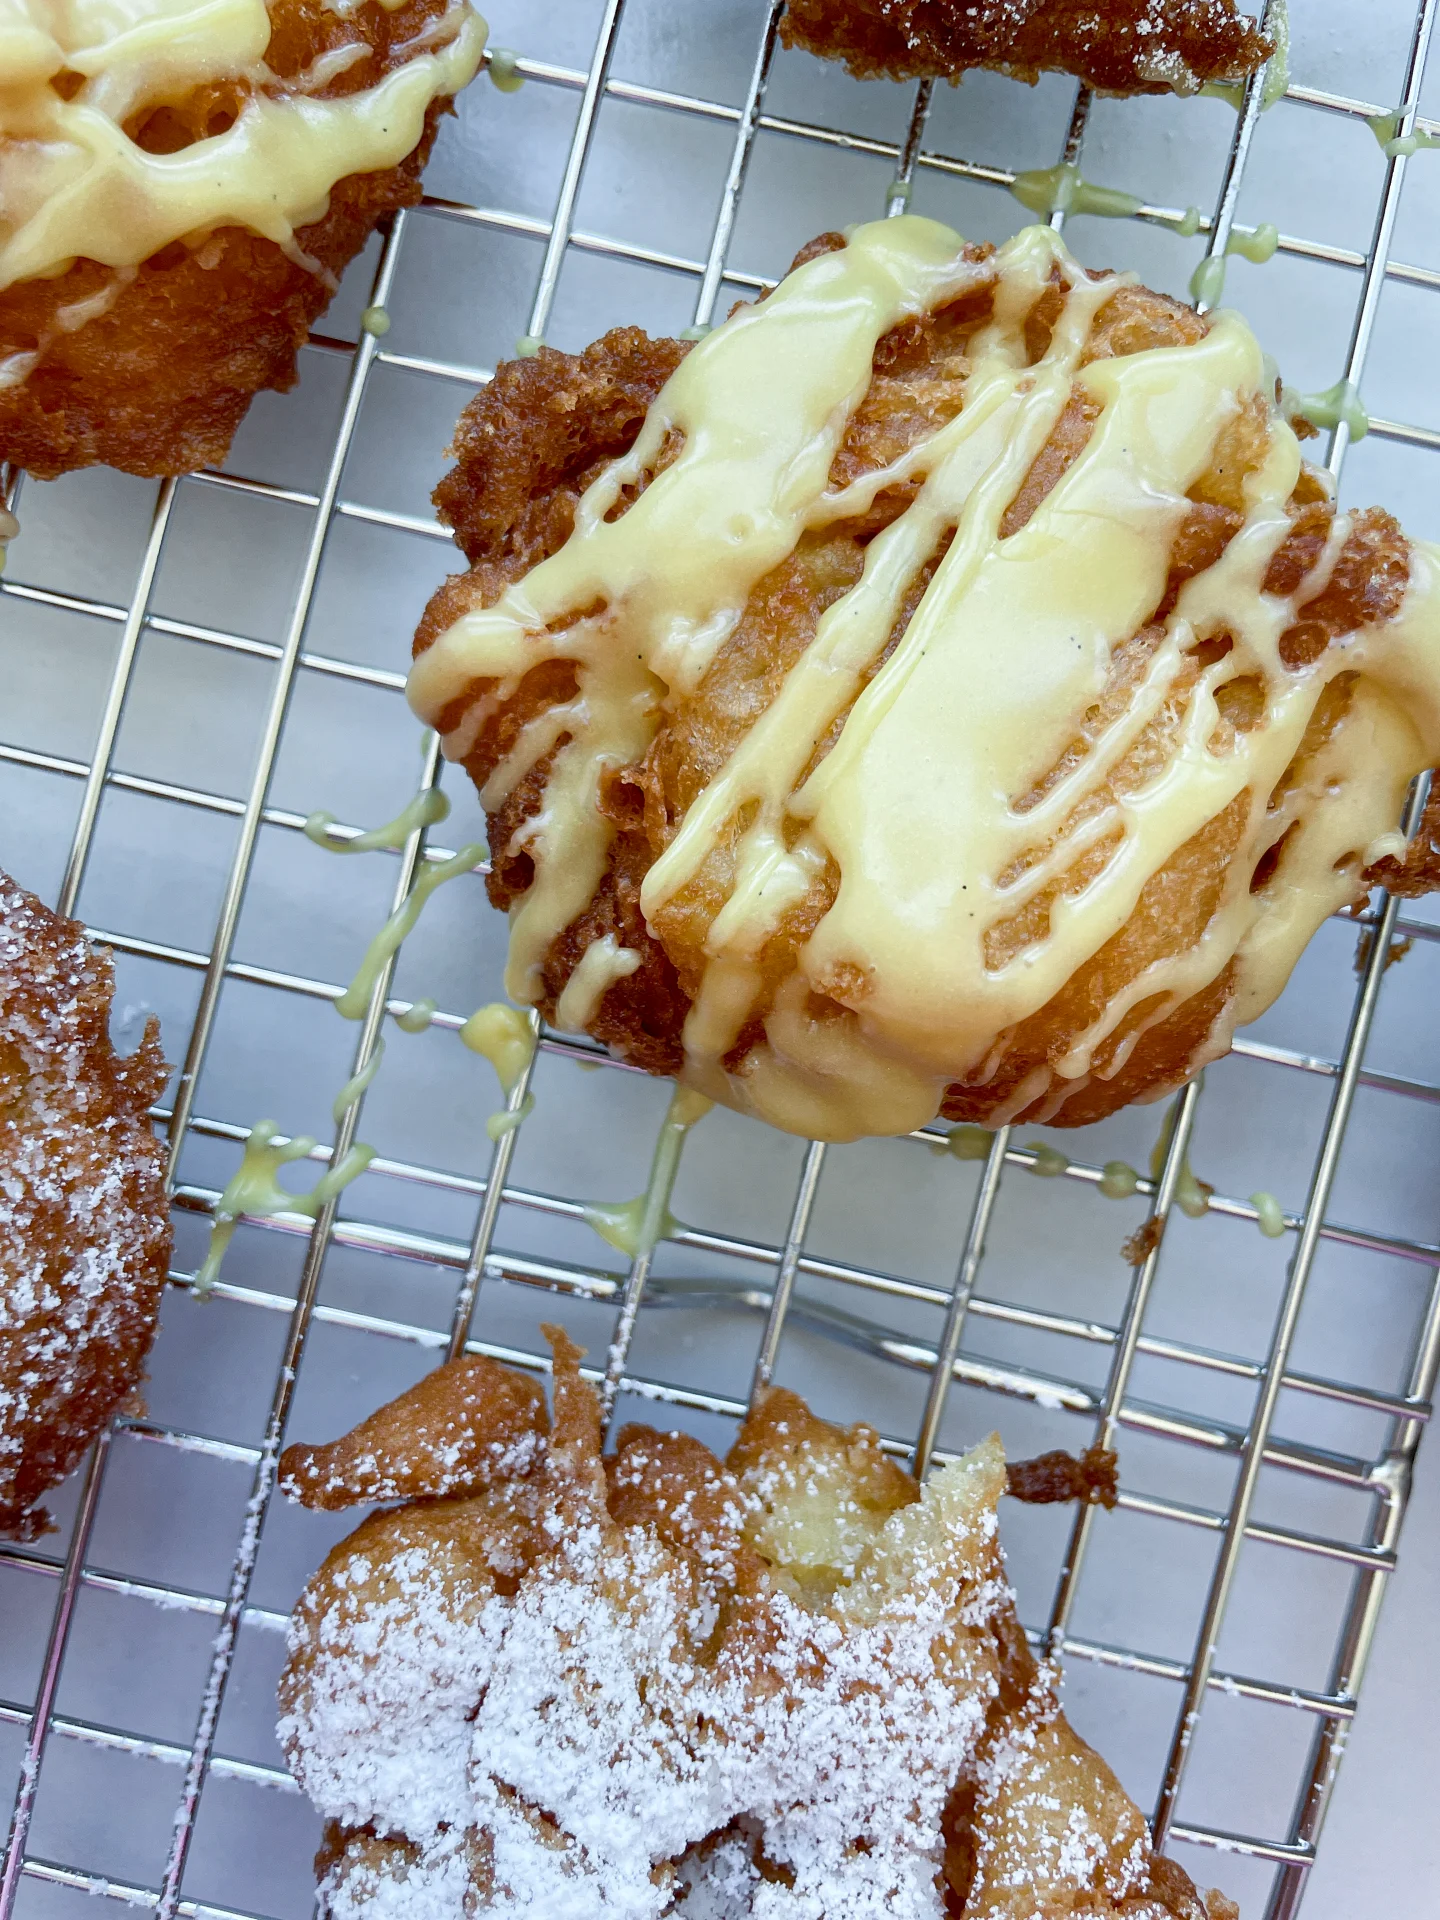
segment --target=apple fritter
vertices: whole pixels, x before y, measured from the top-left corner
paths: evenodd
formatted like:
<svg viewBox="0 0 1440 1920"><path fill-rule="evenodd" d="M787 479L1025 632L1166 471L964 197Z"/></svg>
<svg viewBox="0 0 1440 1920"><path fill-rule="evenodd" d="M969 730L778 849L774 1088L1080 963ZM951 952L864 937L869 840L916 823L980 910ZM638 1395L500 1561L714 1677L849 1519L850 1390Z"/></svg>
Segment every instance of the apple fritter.
<svg viewBox="0 0 1440 1920"><path fill-rule="evenodd" d="M72 1468L90 1441L137 1385L156 1322L171 1244L163 1153L147 1115L167 1076L154 1020L136 1052L117 1058L107 1032L114 976L109 957L90 948L82 931L0 873L0 1535L30 1536L46 1524L32 1504Z"/></svg>
<svg viewBox="0 0 1440 1920"><path fill-rule="evenodd" d="M514 1436L515 1390L494 1363L454 1363L334 1450L325 1505L369 1499L378 1479L415 1490L407 1504L372 1515L330 1554L297 1605L281 1692L281 1736L293 1770L328 1822L318 1865L321 1912L340 1920L381 1913L447 1920L486 1911L722 1920L807 1913L838 1920L1063 1920L1234 1920L1235 1908L1218 1893L1201 1898L1179 1865L1154 1853L1139 1809L1060 1713L1055 1670L1037 1665L1017 1620L996 1532L1005 1461L995 1437L917 1485L866 1427L836 1428L780 1388L759 1400L724 1464L693 1437L630 1425L602 1456L598 1401L566 1336L548 1328L554 1349L554 1422L518 1470L485 1455L467 1485L439 1462L438 1439L470 1419L494 1439ZM315 1495L290 1453L281 1470L312 1505Z"/></svg>
<svg viewBox="0 0 1440 1920"><path fill-rule="evenodd" d="M1432 830L1408 853L1397 829L1408 780L1440 757L1440 584L1435 555L1379 508L1339 514L1326 475L1305 466L1259 346L1237 314L1201 315L1120 275L1087 273L1046 227L979 249L930 221L902 218L814 242L775 292L691 348L619 329L583 352L509 364L466 411L438 502L473 564L436 593L417 632L410 701L474 778L489 816L492 901L512 915L508 991L633 1062L793 1131L831 1139L905 1131L930 1119L1081 1125L1181 1085L1276 997L1314 928L1386 877L1411 890L1430 884Z"/></svg>

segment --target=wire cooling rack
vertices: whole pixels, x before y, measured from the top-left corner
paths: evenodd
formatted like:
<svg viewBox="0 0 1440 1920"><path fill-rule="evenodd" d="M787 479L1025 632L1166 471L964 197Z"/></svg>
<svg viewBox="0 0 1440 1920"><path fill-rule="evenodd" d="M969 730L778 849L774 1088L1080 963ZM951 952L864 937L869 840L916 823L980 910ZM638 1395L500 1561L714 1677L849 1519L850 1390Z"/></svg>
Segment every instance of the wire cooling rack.
<svg viewBox="0 0 1440 1920"><path fill-rule="evenodd" d="M345 1523L271 1501L281 1434L329 1437L461 1346L540 1368L547 1315L623 1367L622 1411L682 1423L722 1447L758 1377L796 1384L830 1417L873 1419L902 1454L952 1451L999 1424L1013 1453L1114 1440L1124 1487L1114 1514L1023 1509L1006 1516L1011 1568L1035 1639L1067 1658L1069 1707L1195 1874L1275 1917L1298 1910L1370 1648L1440 1353L1435 1157L1440 1101L1433 920L1376 897L1364 921L1323 928L1282 1002L1180 1101L1168 1148L1129 1201L1101 1197L1107 1160L1147 1161L1161 1111L1135 1110L1079 1134L999 1133L983 1164L956 1160L939 1130L841 1149L805 1146L718 1111L691 1138L674 1205L689 1224L627 1271L583 1224L582 1204L639 1190L668 1090L547 1033L533 1069L534 1116L491 1148L489 1071L455 1042L464 1015L498 993L504 929L469 876L439 892L355 1030L331 1009L371 930L446 847L414 837L399 855L332 859L298 832L315 806L365 825L390 816L436 763L416 760L401 695L407 638L426 593L456 561L426 501L458 408L523 333L575 348L611 324L702 325L774 279L809 235L906 201L981 238L1002 238L1026 218L1006 190L1017 171L1067 160L1143 203L1124 224L1072 218L1070 244L1178 292L1243 219L1282 229L1271 264L1230 263L1230 289L1303 387L1352 379L1379 417L1355 451L1342 425L1327 452L1346 497L1384 499L1432 538L1440 389L1430 368L1440 161L1383 152L1366 119L1430 136L1422 87L1435 1L1354 7L1294 0L1294 74L1285 100L1101 102L1057 77L1032 90L980 75L957 91L867 83L778 48L772 0L554 0L543 12L506 0L493 27L520 50L521 93L472 87L431 162L428 199L369 249L306 354L298 392L257 402L226 470L159 485L93 472L47 488L6 477L22 526L0 589L0 859L113 948L122 1044L157 1010L177 1072L157 1117L170 1142L178 1248L143 1411L118 1419L53 1505L56 1533L0 1552L0 1765L18 1782L0 1913L64 1914L81 1894L224 1920L307 1912L317 1822L285 1774L271 1728L287 1607ZM311 1174L362 1134L380 1154L338 1206L242 1225L210 1302L189 1293L210 1212L251 1122L320 1134ZM331 1126L331 1095L386 1040L389 1054L364 1104ZM1204 1218L1170 1217L1187 1156L1218 1189ZM1132 1267L1121 1241L1151 1218L1169 1221L1161 1247ZM451 779L451 845L477 837L476 803ZM1284 1239L1259 1235L1255 1189L1285 1203ZM422 994L443 1009L418 1037L392 1024Z"/></svg>

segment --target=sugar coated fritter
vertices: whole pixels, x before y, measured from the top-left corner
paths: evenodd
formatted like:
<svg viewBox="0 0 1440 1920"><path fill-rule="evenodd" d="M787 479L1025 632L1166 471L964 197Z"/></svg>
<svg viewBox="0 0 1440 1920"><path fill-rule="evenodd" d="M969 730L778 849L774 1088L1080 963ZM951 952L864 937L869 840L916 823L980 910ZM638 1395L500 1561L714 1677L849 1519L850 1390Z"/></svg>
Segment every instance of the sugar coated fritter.
<svg viewBox="0 0 1440 1920"><path fill-rule="evenodd" d="M562 1029L587 1030L628 1060L799 1134L835 1140L903 1132L929 1121L1089 1123L1130 1101L1158 1098L1227 1050L1234 1030L1273 1002L1314 929L1382 877L1427 885L1433 832L1408 854L1398 827L1408 781L1440 759L1440 556L1379 509L1339 513L1327 475L1305 466L1270 364L1239 314L1198 314L1120 274L1087 272L1048 227L1031 227L996 251L908 215L815 242L776 291L690 347L620 328L577 357L549 351L504 367L464 414L437 502L473 565L435 594L417 634L409 699L478 785L489 819L492 900L511 914L508 992Z"/></svg>
<svg viewBox="0 0 1440 1920"><path fill-rule="evenodd" d="M554 1425L538 1386L481 1357L453 1362L332 1446L292 1448L281 1461L281 1484L312 1506L405 1501L370 1517L330 1554L296 1606L281 1693L281 1737L294 1773L328 1822L317 1869L326 1920L461 1920L480 1912L565 1920L1080 1920L1236 1920L1220 1894L1199 1895L1179 1865L1154 1852L1140 1811L1059 1710L1054 1669L1037 1666L1018 1622L997 1538L1005 1460L994 1436L918 1486L863 1425L844 1430L815 1418L793 1392L769 1390L745 1422L724 1464L692 1437L631 1425L602 1458L598 1398L578 1372L579 1351L554 1328Z"/></svg>
<svg viewBox="0 0 1440 1920"><path fill-rule="evenodd" d="M137 1051L118 1058L107 1033L114 979L110 959L90 947L79 924L59 916L0 873L0 1535L31 1533L45 1523L32 1504L73 1467L93 1437L137 1385L155 1326L171 1244L162 1150L147 1115L167 1076L155 1022L149 1022Z"/></svg>

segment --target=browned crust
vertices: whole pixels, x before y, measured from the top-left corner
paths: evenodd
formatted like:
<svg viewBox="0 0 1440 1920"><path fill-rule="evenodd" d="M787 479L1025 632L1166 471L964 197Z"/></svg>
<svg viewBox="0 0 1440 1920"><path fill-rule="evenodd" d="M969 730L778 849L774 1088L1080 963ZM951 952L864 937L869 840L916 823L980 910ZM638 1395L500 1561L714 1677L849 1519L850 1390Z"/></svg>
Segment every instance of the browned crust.
<svg viewBox="0 0 1440 1920"><path fill-rule="evenodd" d="M648 408L688 350L686 342L651 338L638 328L618 328L575 356L544 347L534 357L502 364L461 416L452 445L458 463L435 490L435 504L473 564L468 574L453 576L431 598L414 639L417 657L466 609L494 603L506 586L564 543L573 527L575 504L603 466L633 445ZM553 944L543 963L545 1006L551 1011L586 946L608 934L642 956L639 970L607 991L589 1030L651 1073L673 1074L684 1059L679 1037L689 1006L672 963L642 920L638 888L654 856L648 840L632 827L621 826L606 886ZM573 673L558 661L529 674L518 695L482 732L465 763L478 787L508 750L528 715L574 692ZM493 868L486 884L492 902L503 911L530 884L530 857L507 853L514 832L539 805L549 759L541 763L488 819ZM623 810L634 797L615 791L612 803Z"/></svg>
<svg viewBox="0 0 1440 1920"><path fill-rule="evenodd" d="M638 907L642 880L696 795L769 703L828 603L854 582L869 538L910 503L903 488L881 495L865 518L808 537L754 592L739 626L693 697L670 704L645 762L615 775L601 801L616 827L612 865L585 911L555 939L542 964L541 1010L548 1018L585 947L608 933L642 957L638 971L607 990L589 1027L593 1036L648 1072L675 1073L683 1063L682 1028L699 975L704 932L724 890L728 849L720 846L699 881L648 927ZM435 594L415 636L418 655L468 607L486 605L570 535L577 497L606 462L626 450L685 347L619 328L576 357L549 352L506 366L465 412L455 440L458 463L435 495L475 564ZM988 1123L1057 1042L1084 1028L1113 990L1155 956L1197 938L1212 911L1240 830L1235 808L1207 825L1148 882L1132 920L1019 1031L999 1073L984 1085L950 1087L941 1111L949 1119ZM934 430L958 405L955 364L989 297L984 291L951 310L897 327L877 345L871 388L851 422L831 476L837 486L894 459L916 432ZM1043 1097L1018 1117L1077 1127L1179 1083L1223 1027L1235 976L1231 970L1144 1031L1145 1005L1116 1036L1096 1075L1049 1115ZM1410 547L1394 518L1376 508L1356 514L1331 579L1281 641L1286 664L1298 671L1344 635L1394 616L1409 580ZM1215 563L1243 520L1244 481L1265 447L1265 410L1243 412L1223 433L1173 546L1168 584L1152 625L1116 651L1110 693L1122 701L1185 580ZM1086 348L1086 360L1200 339L1208 326L1193 310L1143 288L1125 287L1102 306ZM480 788L533 715L575 693L574 667L555 660L532 670L481 731L465 764ZM504 910L529 888L534 869L514 837L539 806L550 764L543 760L490 817L490 899ZM1271 563L1266 586L1292 593L1320 557L1334 513L1321 482L1305 471L1290 503L1292 529ZM1021 528L1089 439L1094 416L1080 395L1062 416L1006 513L1003 533ZM761 956L767 981L782 979L826 903L819 893ZM1041 294L1024 330L1032 360L1043 354L1063 301L1058 285ZM1393 872L1399 885L1419 890L1440 874L1440 852L1358 876L1357 891ZM725 1063L734 1071L763 1036L764 1001ZM1176 689L1180 700L1208 661L1224 638L1197 648ZM997 965L1043 932L1016 923ZM1244 727L1243 686L1234 686L1235 710L1223 724ZM459 718L478 688L466 688L441 726ZM804 249L804 259L840 243L828 234ZM1440 800L1428 831L1440 846ZM1060 765L1090 749L1078 738Z"/></svg>
<svg viewBox="0 0 1440 1920"><path fill-rule="evenodd" d="M1078 1457L1060 1449L1030 1459L1007 1463L1007 1493L1028 1504L1081 1502L1114 1509L1118 1498L1118 1455L1113 1451L1095 1444Z"/></svg>
<svg viewBox="0 0 1440 1920"><path fill-rule="evenodd" d="M955 78L976 67L994 68L1033 84L1042 71L1064 71L1105 93L1195 92L1207 82L1243 79L1274 52L1273 43L1229 0L1110 0L1102 8L1092 0L916 0L789 0L780 30L784 44L843 62L857 78Z"/></svg>
<svg viewBox="0 0 1440 1920"><path fill-rule="evenodd" d="M1131 1234L1122 1244L1121 1251L1123 1259L1131 1266L1141 1265L1159 1246L1163 1237L1165 1226L1164 1218L1153 1216Z"/></svg>
<svg viewBox="0 0 1440 1920"><path fill-rule="evenodd" d="M649 406L689 349L685 342L651 338L637 327L616 328L577 356L542 347L533 357L500 364L493 379L461 415L450 450L458 463L434 491L435 506L471 563L511 561L526 569L563 544L572 527L575 504L605 462L622 454L635 441Z"/></svg>
<svg viewBox="0 0 1440 1920"><path fill-rule="evenodd" d="M162 1151L147 1113L167 1077L154 1021L134 1054L118 1058L107 1034L114 976L109 956L90 949L79 923L61 918L0 873L0 1529L0 1534L31 1534L45 1524L31 1504L75 1465L86 1446L136 1386L155 1326L171 1245Z"/></svg>
<svg viewBox="0 0 1440 1920"><path fill-rule="evenodd" d="M0 292L0 358L40 349L39 361L22 385L0 389L0 457L44 478L98 463L143 476L178 474L221 463L254 394L295 385L298 352L331 297L329 276L339 277L379 222L421 198L420 177L448 99L432 104L417 148L397 167L338 181L323 219L296 232L297 243L326 269L321 275L295 264L272 242L237 226L221 228L195 250L177 242L145 261L105 311L71 333L55 328L56 312L105 289L115 278L108 267L80 259L59 277L22 281ZM362 40L374 50L319 91L320 98L340 97L374 84L405 59L404 45L445 12L444 0L410 0L392 13L371 0L345 16L316 0L275 0L267 62L280 80L294 77L319 55ZM143 129L128 129L153 151L173 151L197 138L237 105L236 89L210 86L149 114Z"/></svg>

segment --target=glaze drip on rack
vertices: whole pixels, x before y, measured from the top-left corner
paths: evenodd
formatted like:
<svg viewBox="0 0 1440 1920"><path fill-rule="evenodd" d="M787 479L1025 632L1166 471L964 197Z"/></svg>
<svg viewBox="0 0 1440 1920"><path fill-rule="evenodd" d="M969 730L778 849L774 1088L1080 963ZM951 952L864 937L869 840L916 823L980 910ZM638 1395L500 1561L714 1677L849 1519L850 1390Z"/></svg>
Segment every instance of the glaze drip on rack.
<svg viewBox="0 0 1440 1920"><path fill-rule="evenodd" d="M318 1142L307 1134L284 1140L275 1122L267 1119L257 1123L246 1137L241 1163L216 1202L206 1255L193 1280L193 1292L203 1298L212 1292L230 1243L242 1216L292 1215L314 1220L324 1206L370 1166L377 1150L360 1142L353 1145L337 1164L328 1167L308 1194L293 1194L278 1183L279 1167L311 1156ZM379 1061L377 1055L369 1073L349 1081L336 1102L336 1118L363 1096L362 1076L367 1083Z"/></svg>
<svg viewBox="0 0 1440 1920"><path fill-rule="evenodd" d="M650 1254L661 1239L671 1237L681 1225L670 1209L670 1202L684 1147L691 1129L711 1109L712 1101L690 1089L677 1085L657 1136L647 1188L642 1194L624 1203L594 1203L583 1208L583 1218L604 1241L634 1259Z"/></svg>
<svg viewBox="0 0 1440 1920"><path fill-rule="evenodd" d="M471 1051L489 1060L496 1072L507 1107L489 1117L485 1126L492 1143L522 1124L534 1107L534 1094L527 1092L522 1101L513 1108L508 1104L534 1056L539 1032L534 1014L497 1002L482 1007L468 1018L458 1032L462 1043Z"/></svg>

